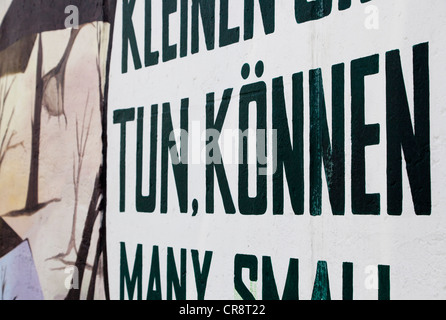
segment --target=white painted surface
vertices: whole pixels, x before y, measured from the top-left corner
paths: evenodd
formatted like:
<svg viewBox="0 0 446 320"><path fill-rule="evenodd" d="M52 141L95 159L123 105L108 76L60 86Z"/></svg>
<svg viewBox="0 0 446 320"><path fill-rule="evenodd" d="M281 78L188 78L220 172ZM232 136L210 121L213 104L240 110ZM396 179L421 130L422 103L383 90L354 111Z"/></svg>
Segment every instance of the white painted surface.
<svg viewBox="0 0 446 320"><path fill-rule="evenodd" d="M218 47L219 21L216 15L216 49L207 52L201 37L200 53L190 55L190 27L188 56L135 71L129 58L129 73L121 74L122 2L118 2L111 68L108 117L107 228L108 261L111 298L119 299L120 281L120 242L125 242L131 271L137 243L144 246L143 299L146 295L153 245L160 246L161 293L166 299L166 247L173 247L178 269L181 248L187 249L187 299L196 299L196 293L190 249L198 249L202 263L205 251L214 251L206 292L206 299L237 299L234 287L234 255L239 254L254 254L259 260L259 279L252 290L257 298L261 298L261 256L271 256L279 294L282 294L290 257L299 259L299 291L301 299L311 299L317 262L322 260L328 263L331 298L342 299L342 262L354 262L354 299L377 299L377 291L366 288L369 265L390 265L391 299L446 299L446 217L443 211L446 206L444 148L446 136L444 97L446 40L443 24L446 17L446 3L442 0L375 0L365 5L353 0L352 8L338 12L336 0L331 15L321 20L298 25L294 19L294 1L276 1L276 31L265 36L257 10L254 39L222 48ZM205 129L206 93L216 92L216 114L224 89L235 88L224 128L238 129L238 94L243 85L257 81L253 73L247 82L240 77L242 64L250 63L252 70L259 59L265 63L265 72L262 78L268 85L268 128L271 128L272 79L283 75L285 83L288 117L291 122L291 75L298 72L304 73L305 213L302 217L293 214L285 184L285 215L272 216L272 182L268 176L268 211L262 216L243 216L238 212L230 216L224 212L219 189L215 185L215 215L205 215L205 163L189 165L189 213L184 215L179 212L172 170L169 165L169 191L168 214L160 215L160 144L158 150L157 191L156 211L151 214L137 213L134 206L136 137L136 121L127 123L127 186L126 213L119 213L120 126L113 124L113 110L144 106L147 117L152 104L159 104L159 145L161 138L162 103L171 102L174 129L179 127L179 107L181 98L190 98L189 126L196 122ZM400 49L409 102L413 109L412 46L429 41L431 94L431 124L432 216L415 216L404 164L403 169L403 215L397 217L387 216L386 204L386 131L385 52ZM331 65L345 62L346 216L336 217L331 214L326 185L323 177L323 213L320 218L309 215L309 106L308 70L322 68L329 120L331 124ZM381 216L356 216L351 213L350 61L379 53L380 73L366 79L366 123L380 123L380 145L366 147L367 193L381 193ZM138 0L133 18L141 57L144 64L144 2ZM161 50L161 2L153 1L153 50ZM225 164L226 171L234 203L237 209L238 164ZM243 25L243 6L238 1L231 1L229 26ZM371 4L379 10L379 26L378 30L365 28L368 15L366 9ZM179 16L178 12L171 15L171 44L179 41ZM200 203L197 217L192 217L191 203L194 198ZM145 130L145 158L148 163L149 133ZM144 174L149 172L146 164Z"/></svg>

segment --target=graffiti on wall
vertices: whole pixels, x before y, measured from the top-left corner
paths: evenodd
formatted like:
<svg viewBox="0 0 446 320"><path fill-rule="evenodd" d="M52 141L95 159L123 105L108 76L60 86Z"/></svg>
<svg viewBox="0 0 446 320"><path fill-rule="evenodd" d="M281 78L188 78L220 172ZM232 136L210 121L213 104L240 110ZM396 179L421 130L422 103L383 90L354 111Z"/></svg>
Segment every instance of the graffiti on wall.
<svg viewBox="0 0 446 320"><path fill-rule="evenodd" d="M442 84L446 73L446 38L441 27L444 1L389 0L287 1L263 0L90 0L3 0L0 11L0 299L243 299L287 300L445 298L443 285L446 236L443 149L446 132Z"/></svg>

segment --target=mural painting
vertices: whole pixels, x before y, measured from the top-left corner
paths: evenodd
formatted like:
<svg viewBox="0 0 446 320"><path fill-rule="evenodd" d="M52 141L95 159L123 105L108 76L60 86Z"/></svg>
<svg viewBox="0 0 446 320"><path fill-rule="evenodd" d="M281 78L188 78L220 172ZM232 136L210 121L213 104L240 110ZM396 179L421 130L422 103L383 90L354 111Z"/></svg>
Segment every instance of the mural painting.
<svg viewBox="0 0 446 320"><path fill-rule="evenodd" d="M444 147L446 136L443 85L446 79L446 39L444 25L445 0L162 0L2 0L0 12L0 299L243 300L340 300L441 299L446 297L446 215ZM251 309L205 309L208 316L215 312L243 314ZM187 305L174 312L192 315L199 310Z"/></svg>
<svg viewBox="0 0 446 320"><path fill-rule="evenodd" d="M103 170L102 115L105 110L105 85L110 28L114 13L115 1L3 1L0 32L1 88L0 123L0 180L1 226L0 230L2 299L91 299L105 298L104 250L101 227L104 220L102 207L103 191ZM29 269L32 292L26 292L27 282L22 276ZM75 7L77 19L70 21L68 8ZM72 28L67 28L68 22L77 22Z"/></svg>

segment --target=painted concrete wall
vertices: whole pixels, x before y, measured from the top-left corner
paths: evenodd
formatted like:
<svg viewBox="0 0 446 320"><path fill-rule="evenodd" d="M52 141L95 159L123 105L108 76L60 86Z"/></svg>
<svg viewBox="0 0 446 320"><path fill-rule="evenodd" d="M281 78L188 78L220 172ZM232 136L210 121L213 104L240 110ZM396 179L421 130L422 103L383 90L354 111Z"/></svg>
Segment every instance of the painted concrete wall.
<svg viewBox="0 0 446 320"><path fill-rule="evenodd" d="M1 5L3 19L0 33L1 85L0 210L0 267L8 272L16 256L28 256L34 298L57 299L306 299L442 299L446 296L444 190L443 150L445 137L443 97L446 43L442 26L446 4L441 0L304 1L142 0L99 1L99 5L73 1L61 4L62 9L46 8L30 12L23 1L13 0ZM13 282L18 277L6 272L0 279L12 288L0 297L14 297L14 287L26 298L31 294ZM74 28L76 13L79 9L79 29Z"/></svg>

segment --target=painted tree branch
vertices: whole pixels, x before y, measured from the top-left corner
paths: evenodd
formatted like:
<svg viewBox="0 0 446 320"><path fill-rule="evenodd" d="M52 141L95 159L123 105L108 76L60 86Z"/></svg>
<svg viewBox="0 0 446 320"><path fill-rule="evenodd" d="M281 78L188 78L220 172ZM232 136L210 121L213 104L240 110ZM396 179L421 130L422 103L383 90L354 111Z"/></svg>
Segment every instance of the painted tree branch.
<svg viewBox="0 0 446 320"><path fill-rule="evenodd" d="M15 77L11 82L8 87L5 80L1 82L1 86L0 115L0 132L4 131L3 132L0 145L0 170L8 152L20 146L24 147L23 141L18 143L13 143L13 139L16 134L15 130L11 132L11 123L15 112L15 108L11 112L5 128L3 128L5 116L6 104L10 91L15 80Z"/></svg>
<svg viewBox="0 0 446 320"><path fill-rule="evenodd" d="M89 93L85 105L81 129L79 129L79 122L76 118L76 155L73 155L73 177L72 175L74 191L74 208L71 233L69 243L66 251L48 259L58 259L64 263L66 263L65 257L67 257L73 249L77 256L78 252L76 242L76 230L78 211L80 184L81 173L86 153L86 148L90 133L91 125L93 114L93 108L91 110L87 126L86 124L86 118L89 102Z"/></svg>
<svg viewBox="0 0 446 320"><path fill-rule="evenodd" d="M66 298L66 300L79 300L84 272L87 266L87 260L94 228L95 222L98 216L100 211L100 207L99 205L102 192L101 185L100 174L97 174L95 182L93 192L90 203L84 227L81 243L77 257L75 265L79 273L79 289L70 289ZM103 170L100 168L100 172Z"/></svg>

